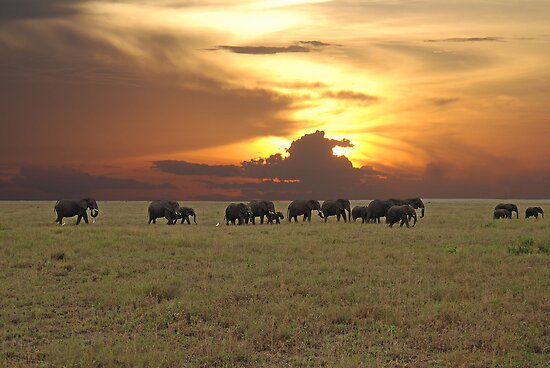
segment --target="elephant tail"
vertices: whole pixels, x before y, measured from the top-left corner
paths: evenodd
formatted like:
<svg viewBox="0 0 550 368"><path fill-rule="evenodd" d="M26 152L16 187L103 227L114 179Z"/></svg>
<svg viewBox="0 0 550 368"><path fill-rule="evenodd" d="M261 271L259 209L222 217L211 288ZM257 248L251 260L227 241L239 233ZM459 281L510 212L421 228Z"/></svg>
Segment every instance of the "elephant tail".
<svg viewBox="0 0 550 368"><path fill-rule="evenodd" d="M287 219L290 223L291 220L289 215L290 211L289 207L287 210Z"/></svg>

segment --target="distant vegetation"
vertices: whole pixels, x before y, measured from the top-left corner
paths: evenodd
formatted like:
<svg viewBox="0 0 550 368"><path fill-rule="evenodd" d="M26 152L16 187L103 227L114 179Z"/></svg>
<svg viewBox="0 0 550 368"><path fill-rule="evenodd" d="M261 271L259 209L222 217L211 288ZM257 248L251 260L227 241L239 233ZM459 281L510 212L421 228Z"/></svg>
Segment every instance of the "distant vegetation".
<svg viewBox="0 0 550 368"><path fill-rule="evenodd" d="M426 201L426 214L412 229L389 227L385 224L338 223L332 216L326 224L315 213L311 222L274 225L225 226L223 219L227 203L179 201L197 210L197 224L165 226L165 221L147 225L147 202L98 202L101 212L94 224L74 226L76 218L67 218L65 227L54 224L53 202L0 202L0 366L17 367L314 367L548 367L550 348L550 219L492 220L495 202ZM276 209L286 212L287 203L275 203ZM521 211L531 203L517 202ZM352 206L368 204L352 200Z"/></svg>

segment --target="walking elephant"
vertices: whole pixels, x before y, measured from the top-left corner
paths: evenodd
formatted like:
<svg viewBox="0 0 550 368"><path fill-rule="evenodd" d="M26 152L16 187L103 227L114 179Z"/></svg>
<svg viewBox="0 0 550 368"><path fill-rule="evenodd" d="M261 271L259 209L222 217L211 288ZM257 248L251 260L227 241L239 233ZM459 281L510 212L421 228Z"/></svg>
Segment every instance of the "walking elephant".
<svg viewBox="0 0 550 368"><path fill-rule="evenodd" d="M500 203L494 208L495 210L500 209L505 209L509 211L510 211L511 219L513 215L513 212L516 212L516 218L519 219L519 212L517 206L514 204L508 204Z"/></svg>
<svg viewBox="0 0 550 368"><path fill-rule="evenodd" d="M181 219L181 224L183 224L185 220L189 225L190 223L190 218L188 217L192 216L193 218L194 223L197 224L196 219L196 214L193 208L187 207L182 207L181 206L179 216L178 214L177 219Z"/></svg>
<svg viewBox="0 0 550 368"><path fill-rule="evenodd" d="M541 214L544 219L544 213L541 207L529 207L526 209L525 216L526 219L532 217L532 216L538 219L538 215Z"/></svg>
<svg viewBox="0 0 550 368"><path fill-rule="evenodd" d="M351 214L353 221L355 221L359 218L363 219L362 220L362 223L366 223L365 222L367 218L367 206L356 206L352 209Z"/></svg>
<svg viewBox="0 0 550 368"><path fill-rule="evenodd" d="M495 209L493 213L493 219L497 219L506 218L511 219L511 214L509 210L505 209Z"/></svg>
<svg viewBox="0 0 550 368"><path fill-rule="evenodd" d="M322 218L327 222L329 216L337 216L337 220L340 221L341 215L346 223L347 222L346 217L346 210L345 203L340 200L325 200L322 205L319 215Z"/></svg>
<svg viewBox="0 0 550 368"><path fill-rule="evenodd" d="M255 218L258 217L260 218L260 223L263 224L264 222L264 216L266 216L270 213L275 215L275 207L273 202L264 200L254 200L248 203L251 210L251 216L250 221L251 219L252 224L255 224Z"/></svg>
<svg viewBox="0 0 550 368"><path fill-rule="evenodd" d="M415 209L421 209L421 214L420 218L423 218L425 214L425 206L421 198L416 197L416 198L401 199L391 198L385 201L388 207L389 208L395 205L409 205Z"/></svg>
<svg viewBox="0 0 550 368"><path fill-rule="evenodd" d="M394 205L388 210L386 218L386 224L387 222L391 228L394 224L401 221L400 228L405 224L408 228L410 227L409 220L410 218L414 219L413 228L415 225L417 220L416 216L416 212L413 206L407 205Z"/></svg>
<svg viewBox="0 0 550 368"><path fill-rule="evenodd" d="M250 207L246 204L242 203L232 203L227 206L225 212L224 221L226 221L226 225L229 225L230 221L234 226L236 222L238 226L245 223L248 224L248 222L251 218L251 211Z"/></svg>
<svg viewBox="0 0 550 368"><path fill-rule="evenodd" d="M388 211L391 206L389 205L387 201L377 200L372 200L367 207L367 212L365 222L376 222L380 223L380 217L386 217Z"/></svg>
<svg viewBox="0 0 550 368"><path fill-rule="evenodd" d="M167 219L167 224L170 225L175 224L177 219L180 215L180 207L178 201L166 200L156 200L151 202L148 208L148 217L149 215L148 223L151 224L151 223L156 224L156 219L163 217Z"/></svg>
<svg viewBox="0 0 550 368"><path fill-rule="evenodd" d="M97 217L99 213L99 209L97 203L94 199L87 197L88 198L74 199L64 199L57 201L54 207L54 211L58 218L54 221L60 225L64 225L63 218L66 217L71 217L78 216L77 218L76 225L78 225L83 218L86 224L90 223L89 222L86 210L90 208L90 213L92 218Z"/></svg>
<svg viewBox="0 0 550 368"><path fill-rule="evenodd" d="M311 222L311 213L314 209L320 213L321 209L319 201L315 200L294 200L289 204L287 212L287 216L289 223L294 219L297 223L297 217L303 215L303 221Z"/></svg>

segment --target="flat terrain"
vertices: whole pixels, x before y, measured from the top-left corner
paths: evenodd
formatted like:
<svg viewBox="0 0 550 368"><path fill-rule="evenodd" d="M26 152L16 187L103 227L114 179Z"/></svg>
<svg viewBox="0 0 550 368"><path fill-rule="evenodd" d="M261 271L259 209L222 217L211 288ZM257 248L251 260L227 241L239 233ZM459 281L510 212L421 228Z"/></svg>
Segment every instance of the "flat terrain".
<svg viewBox="0 0 550 368"><path fill-rule="evenodd" d="M214 226L222 220L226 203L204 202L197 203L179 202L196 208L199 225L166 225L163 219L153 226L146 223L147 202L99 202L101 212L95 224L74 226L76 218L68 219L64 227L54 225L53 202L0 202L0 366L79 367L382 367L550 367L550 219L522 219L526 205L540 205L550 213L550 201L518 201L521 219L492 221L492 209L497 201L426 201L426 215L415 228L388 228L385 224L337 223L333 217L326 225L315 215L311 223L245 226ZM287 203L275 203L286 214Z"/></svg>

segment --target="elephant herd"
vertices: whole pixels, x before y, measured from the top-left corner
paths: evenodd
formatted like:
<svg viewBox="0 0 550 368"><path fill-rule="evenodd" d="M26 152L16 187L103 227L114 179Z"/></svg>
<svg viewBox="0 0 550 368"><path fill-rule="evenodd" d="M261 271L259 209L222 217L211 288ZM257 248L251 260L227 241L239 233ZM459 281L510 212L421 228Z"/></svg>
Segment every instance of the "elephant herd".
<svg viewBox="0 0 550 368"><path fill-rule="evenodd" d="M424 217L424 204L420 198L413 198L404 200L399 199L379 200L372 201L368 206L351 208L350 201L346 199L326 200L322 204L317 200L296 200L289 203L286 216L289 222L298 222L298 217L302 217L303 221L311 221L313 211L317 211L320 218L327 222L329 217L335 216L339 222L341 217L345 222L362 218L362 223L379 222L381 217L386 217L386 222L390 227L399 222L401 227L405 224L409 228L409 220L415 220L411 226L415 226L417 220L416 209L422 209L421 217ZM280 224L285 217L283 213L276 210L273 202L265 200L254 200L247 203L230 203L225 210L224 221L228 225L256 224L257 217L262 225L265 221L269 224ZM193 208L187 207L181 207L177 201L165 200L155 200L148 205L148 224L155 223L158 218L165 218L169 225L175 224L180 218L182 224L186 221L189 225L191 216L196 223L196 214ZM77 216L77 226L83 218L86 223L90 223L86 211L90 209L92 218L98 217L99 209L96 201L91 198L82 198L80 199L64 199L57 202L54 207L54 211L57 215L56 223L64 225L63 218Z"/></svg>
<svg viewBox="0 0 550 368"><path fill-rule="evenodd" d="M516 214L516 218L519 219L519 213L517 205L508 203L499 203L494 209L493 215L493 219L512 219L514 211ZM544 218L544 213L542 207L527 207L525 213L525 219L532 217L538 220L539 214Z"/></svg>
<svg viewBox="0 0 550 368"><path fill-rule="evenodd" d="M392 198L385 200L373 200L366 206L357 206L351 209L350 201L346 199L326 200L321 204L318 200L296 200L289 203L286 216L289 222L298 222L298 217L302 217L303 221L311 221L313 211L317 211L318 216L326 222L330 216L335 216L339 222L341 217L345 222L361 218L362 223L380 223L380 218L385 217L385 222L391 227L399 222L401 226L415 226L417 222L416 210L421 209L420 218L424 217L425 209L424 202L420 198L398 199ZM276 210L273 202L265 200L254 200L247 203L230 203L225 210L224 221L228 225L256 224L257 217L262 225L265 221L269 224L280 224L285 217L283 213ZM195 224L197 223L195 209L188 207L181 207L177 201L165 200L157 200L150 203L148 209L148 224L155 223L157 218L165 218L170 226L180 220L182 224L186 221L189 225L191 216ZM94 199L89 197L77 199L64 199L57 202L53 208L57 216L55 222L60 225L64 224L63 218L77 216L77 226L83 218L85 223L89 223L87 212L88 208L93 222L99 214L99 207ZM514 211L519 219L519 213L517 205L508 203L501 203L496 206L493 213L493 219L511 219ZM542 207L528 207L525 212L525 218L539 218L539 214L544 218L544 213Z"/></svg>

